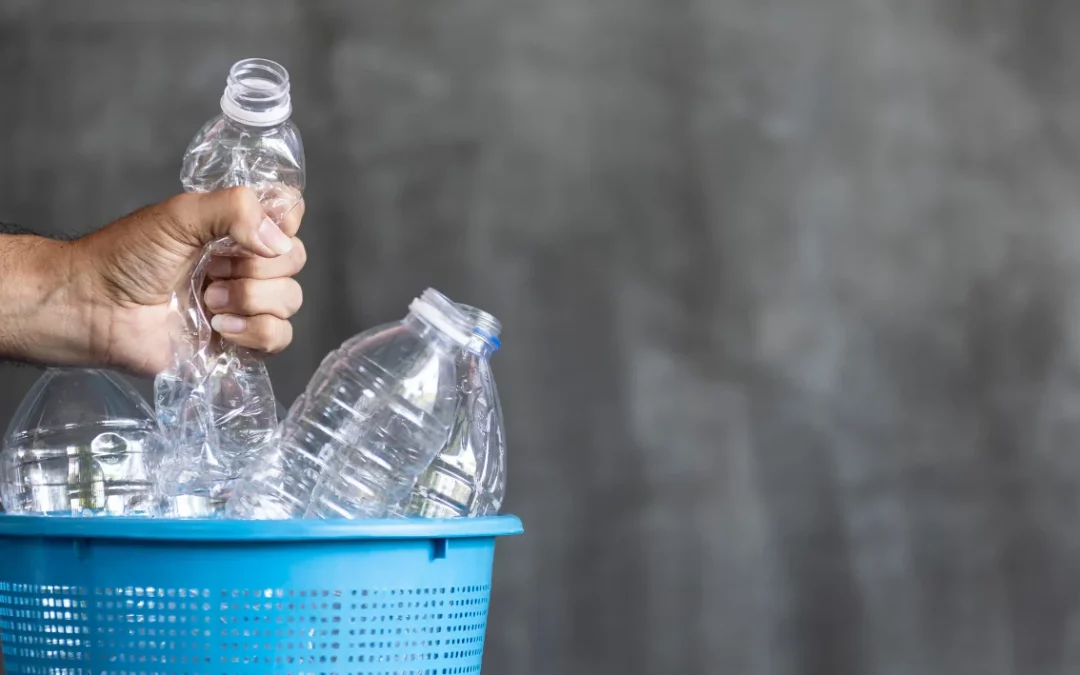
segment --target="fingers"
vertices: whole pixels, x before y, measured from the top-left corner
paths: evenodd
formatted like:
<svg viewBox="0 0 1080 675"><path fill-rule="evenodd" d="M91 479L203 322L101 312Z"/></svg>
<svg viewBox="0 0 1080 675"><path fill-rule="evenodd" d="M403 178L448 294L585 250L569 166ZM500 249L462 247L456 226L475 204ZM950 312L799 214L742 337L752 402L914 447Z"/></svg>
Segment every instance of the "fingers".
<svg viewBox="0 0 1080 675"><path fill-rule="evenodd" d="M280 228L288 237L295 237L300 227L306 208L305 202L302 199L289 210L281 220Z"/></svg>
<svg viewBox="0 0 1080 675"><path fill-rule="evenodd" d="M302 200L283 217L281 228L267 216L254 191L246 187L239 187L214 192L182 195L171 200L171 205L180 212L176 219L182 234L190 241L200 246L225 236L229 236L247 250L265 258L275 258L289 253L294 246L292 237L298 229L305 209Z"/></svg>
<svg viewBox="0 0 1080 675"><path fill-rule="evenodd" d="M231 314L244 316L269 315L282 319L289 319L298 311L303 301L302 291L298 282L288 276L264 280L243 278L239 279L215 281L209 285L204 293L204 301L208 309L215 314Z"/></svg>
<svg viewBox="0 0 1080 675"><path fill-rule="evenodd" d="M267 314L245 317L226 314L219 314L214 316L211 322L212 327L226 339L241 346L267 353L276 353L281 351L292 342L293 330L290 322Z"/></svg>
<svg viewBox="0 0 1080 675"><path fill-rule="evenodd" d="M293 276L302 270L307 260L306 248L300 239L294 237L292 251L276 258L215 256L210 262L207 268L208 276L212 279L237 279L241 278L260 279L270 279Z"/></svg>
<svg viewBox="0 0 1080 675"><path fill-rule="evenodd" d="M279 209L287 208L293 199L272 199L266 209L251 188L239 187L215 192L179 195L167 203L172 229L179 239L191 245L201 246L226 236L230 237L254 257L214 257L208 269L208 276L213 280L202 296L212 314L211 326L226 339L238 345L269 353L280 351L291 342L293 333L289 319L298 311L303 301L301 287L291 277L302 269L306 261L306 250L296 235L305 211L302 198L283 214ZM269 209L280 220L280 226L266 214Z"/></svg>
<svg viewBox="0 0 1080 675"><path fill-rule="evenodd" d="M292 327L288 320L298 311L303 302L302 289L296 281L285 276L266 280L247 278L213 281L204 292L204 302L214 314L210 325L224 337L235 344L268 353L275 353L285 348L292 340Z"/></svg>

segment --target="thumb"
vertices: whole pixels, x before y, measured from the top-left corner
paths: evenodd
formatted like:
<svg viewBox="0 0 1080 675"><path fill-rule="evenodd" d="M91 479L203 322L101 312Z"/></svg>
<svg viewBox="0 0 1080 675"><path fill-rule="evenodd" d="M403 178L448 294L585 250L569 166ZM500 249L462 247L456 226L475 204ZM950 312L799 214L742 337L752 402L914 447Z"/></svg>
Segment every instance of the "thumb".
<svg viewBox="0 0 1080 675"><path fill-rule="evenodd" d="M272 258L289 252L293 246L291 239L267 216L253 190L247 187L238 187L214 192L185 194L177 198L185 201L185 217L178 219L186 226L187 234L201 246L226 236L230 237L246 250L263 257Z"/></svg>

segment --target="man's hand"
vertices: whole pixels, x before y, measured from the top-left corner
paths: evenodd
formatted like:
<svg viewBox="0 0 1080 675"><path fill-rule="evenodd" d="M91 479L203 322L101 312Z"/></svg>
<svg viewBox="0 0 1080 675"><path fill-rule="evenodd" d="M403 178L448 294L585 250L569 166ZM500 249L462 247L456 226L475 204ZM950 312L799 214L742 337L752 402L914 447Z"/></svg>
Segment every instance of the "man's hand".
<svg viewBox="0 0 1080 675"><path fill-rule="evenodd" d="M207 243L228 235L252 255L238 258L215 258L208 269L212 282L202 295L215 330L234 343L265 352L278 352L292 341L291 319L302 303L301 287L292 277L305 265L305 249L296 235L303 213L303 201L290 211L279 228L267 218L253 192L245 187L204 194L184 194L134 213L74 242L57 242L34 237L0 237L0 356L44 363L101 365L146 375L156 374L169 364L171 355L169 303L174 290L187 278Z"/></svg>

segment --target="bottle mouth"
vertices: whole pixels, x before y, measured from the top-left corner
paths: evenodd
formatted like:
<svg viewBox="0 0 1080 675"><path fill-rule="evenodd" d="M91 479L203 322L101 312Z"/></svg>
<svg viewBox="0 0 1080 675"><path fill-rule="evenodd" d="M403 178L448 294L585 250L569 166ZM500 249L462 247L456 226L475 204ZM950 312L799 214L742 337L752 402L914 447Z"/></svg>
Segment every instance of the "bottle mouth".
<svg viewBox="0 0 1080 675"><path fill-rule="evenodd" d="M428 288L410 304L410 311L427 323L444 333L461 346L476 348L475 339L480 338L493 355L502 346L499 337L501 330L501 323L493 315L468 305L454 302L437 290Z"/></svg>
<svg viewBox="0 0 1080 675"><path fill-rule="evenodd" d="M243 124L259 127L275 126L287 120L291 114L290 80L287 70L276 62L259 58L250 58L236 62L230 69L225 90L221 100L222 112L232 119Z"/></svg>
<svg viewBox="0 0 1080 675"><path fill-rule="evenodd" d="M472 334L472 326L468 318L455 303L437 290L428 288L410 304L410 311L461 345L467 344Z"/></svg>

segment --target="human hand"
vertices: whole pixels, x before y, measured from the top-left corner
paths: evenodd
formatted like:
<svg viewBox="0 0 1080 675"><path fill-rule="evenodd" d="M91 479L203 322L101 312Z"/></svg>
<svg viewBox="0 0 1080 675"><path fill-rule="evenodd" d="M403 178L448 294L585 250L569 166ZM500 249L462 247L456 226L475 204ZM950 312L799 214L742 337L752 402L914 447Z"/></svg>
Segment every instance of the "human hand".
<svg viewBox="0 0 1080 675"><path fill-rule="evenodd" d="M246 257L215 257L209 265L208 275L212 281L203 292L204 304L213 317L210 325L228 341L270 354L284 349L292 340L291 318L302 305L302 288L292 277L302 269L307 258L302 242L296 236L304 211L303 200L283 217L280 228L267 218L253 191L242 187L217 192L183 194L131 214L71 244L70 259L74 274L69 294L84 310L88 327L87 361L148 376L163 370L171 361L169 304L174 290L187 279L206 244L228 235L250 255Z"/></svg>

